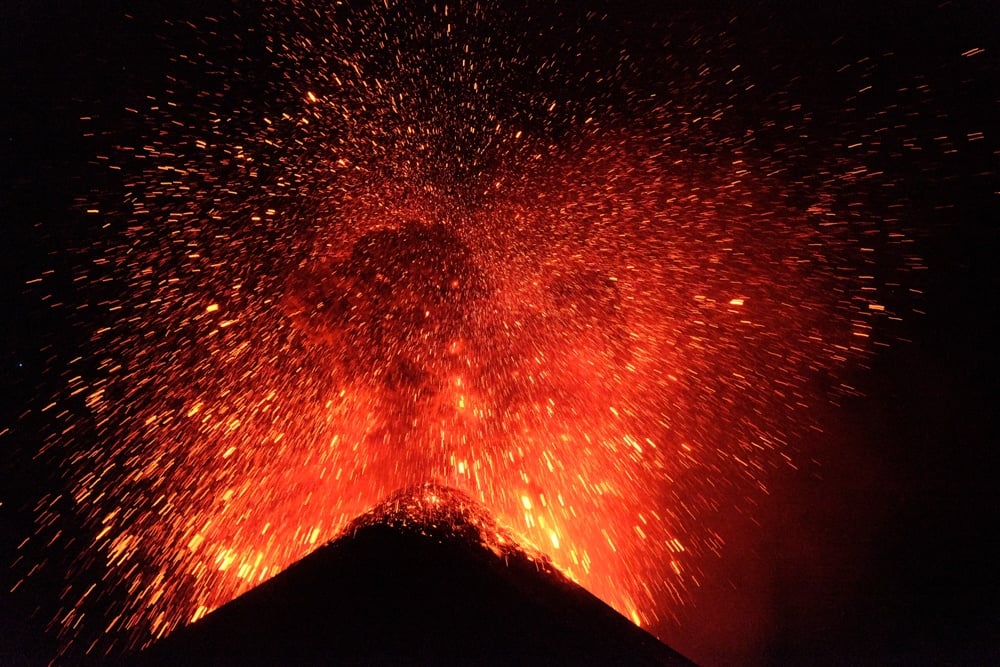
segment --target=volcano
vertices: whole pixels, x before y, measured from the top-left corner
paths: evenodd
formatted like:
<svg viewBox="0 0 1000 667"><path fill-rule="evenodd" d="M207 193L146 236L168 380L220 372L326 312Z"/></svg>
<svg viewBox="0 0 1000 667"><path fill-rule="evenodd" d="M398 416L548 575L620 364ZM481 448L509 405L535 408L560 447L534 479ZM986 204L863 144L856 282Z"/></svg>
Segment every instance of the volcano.
<svg viewBox="0 0 1000 667"><path fill-rule="evenodd" d="M341 537L310 554L280 574L133 657L131 665L274 665L278 664L397 665L692 665L689 661L635 625L582 588L565 578L545 559L520 546L470 498L451 488L427 485L399 493L353 522Z"/></svg>

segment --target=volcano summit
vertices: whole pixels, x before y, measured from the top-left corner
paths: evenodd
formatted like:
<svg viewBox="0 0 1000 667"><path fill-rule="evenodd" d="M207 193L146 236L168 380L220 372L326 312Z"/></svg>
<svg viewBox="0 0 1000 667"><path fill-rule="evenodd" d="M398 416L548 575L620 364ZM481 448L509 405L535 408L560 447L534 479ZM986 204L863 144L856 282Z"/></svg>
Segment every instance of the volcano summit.
<svg viewBox="0 0 1000 667"><path fill-rule="evenodd" d="M134 665L208 664L219 665L293 664L492 665L688 665L692 664L559 573L547 561L522 549L466 495L445 487L427 485L399 493L351 524L342 537L324 546L273 578L190 626L183 628L135 658Z"/></svg>

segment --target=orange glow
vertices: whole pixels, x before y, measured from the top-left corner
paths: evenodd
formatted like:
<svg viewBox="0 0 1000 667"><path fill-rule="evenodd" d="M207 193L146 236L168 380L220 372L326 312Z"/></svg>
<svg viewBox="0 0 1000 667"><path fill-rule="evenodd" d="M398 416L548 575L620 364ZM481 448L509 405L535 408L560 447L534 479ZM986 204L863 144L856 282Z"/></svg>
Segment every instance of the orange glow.
<svg viewBox="0 0 1000 667"><path fill-rule="evenodd" d="M475 62L495 47L459 42L494 30L449 31L490 18L471 2L443 25L387 32L384 21L440 21L377 2L370 9L317 11L307 2L267 3L270 99L250 102L215 90L197 96L204 108L149 96L147 141L118 151L130 174L127 197L106 196L109 239L94 254L108 264L95 286L101 306L85 370L66 374L68 390L41 412L85 411L79 422L92 430L82 445L70 427L45 446L66 448L68 499L50 498L39 509L40 534L60 545L56 516L68 515L76 534L94 536L75 564L99 588L68 586L59 618L114 589L120 593L99 629L114 641L137 647L220 606L341 534L351 521L397 491L430 482L457 489L484 507L498 523L496 553L516 540L634 621L648 625L674 617L701 576L700 566L723 549L723 515L749 506L810 433L813 405L825 401L848 369L882 340L876 322L893 316L893 271L870 271L876 242L904 244L903 237L870 233L879 217L860 215L850 164L802 164L801 152L763 151L729 111L754 81L734 68L690 70L691 91L639 99L623 115L601 114L603 97L585 104L507 88L515 73L559 77L558 60ZM438 63L434 49L393 44L412 32L457 49ZM610 86L633 67L623 61L591 78ZM330 23L356 11L351 28ZM781 135L782 120L760 136ZM575 90L575 78L552 89Z"/></svg>
<svg viewBox="0 0 1000 667"><path fill-rule="evenodd" d="M129 521L109 520L100 534L109 562L121 569L144 562L143 586L165 613L157 629L200 617L334 538L354 518L398 489L432 481L459 488L484 506L513 537L638 623L668 616L698 572L698 561L721 546L702 526L712 507L761 476L775 442L775 424L788 414L776 389L802 376L805 363L823 363L836 344L859 333L828 319L838 306L819 292L801 293L808 280L792 267L759 275L752 266L732 265L724 285L691 268L704 261L696 240L649 238L641 245L620 245L613 224L603 242L549 247L533 240L535 234L559 235L583 221L497 199L463 222L443 225L449 214L435 202L409 197L405 208L341 209L353 222L350 233L324 236L324 253L281 279L282 293L268 310L243 314L239 331L226 339L209 334L198 342L208 352L198 366L162 366L177 407L171 412L151 402L130 439L151 443L152 451L117 490L123 504L149 502L130 496L130 485L142 481L169 511L152 508ZM796 293L802 306L796 319L763 307L763 296L741 321L731 313L748 298L723 296L733 281L766 293ZM516 185L527 201L567 189L536 174L526 174ZM736 390L756 408L756 421L704 398ZM597 172L623 169L617 159L578 157ZM521 220L513 248L496 245L511 218ZM754 357L767 352L784 362L764 376ZM787 242L804 248L811 239L788 226ZM668 264L650 262L648 255L669 248L676 258ZM689 481L703 475L717 479L712 493ZM199 582L195 588L177 590L178 572ZM638 192L604 192L611 201L635 198ZM815 331L825 332L811 351L802 344ZM646 187L632 166L630 187ZM165 548L177 559L159 560L152 555ZM675 280L681 266L689 283Z"/></svg>

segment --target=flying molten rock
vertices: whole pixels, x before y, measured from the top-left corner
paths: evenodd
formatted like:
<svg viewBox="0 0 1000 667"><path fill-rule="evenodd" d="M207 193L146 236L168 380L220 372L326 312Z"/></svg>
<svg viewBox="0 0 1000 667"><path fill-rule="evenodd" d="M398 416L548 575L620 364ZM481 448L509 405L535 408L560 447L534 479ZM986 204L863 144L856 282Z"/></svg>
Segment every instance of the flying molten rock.
<svg viewBox="0 0 1000 667"><path fill-rule="evenodd" d="M200 44L175 57L169 85L132 114L141 142L122 130L106 163L123 174L120 190L94 194L84 210L99 213L101 238L83 248L73 284L90 291L73 312L87 332L87 354L55 370L63 390L46 402L53 426L40 455L58 464L66 479L38 501L38 550L72 560L53 618L65 650L104 652L147 644L248 590L335 537L356 517L399 489L435 482L459 489L486 508L521 543L545 553L555 567L637 623L663 629L700 582L702 562L723 550L725 522L751 505L777 467L789 465L814 426L811 406L847 391L843 371L872 353L907 268L919 264L892 216L869 214L868 191L889 192L878 141L863 143L871 127L821 128L828 141L808 139L817 122L794 94L774 90L741 63L727 36L671 23L649 33L654 49L598 12L524 20L491 3L348 4L264 2L259 63L243 15L172 24L164 44ZM595 35L620 36L619 47L594 49Z"/></svg>
<svg viewBox="0 0 1000 667"><path fill-rule="evenodd" d="M364 234L353 245L348 256L328 259L298 274L286 296L288 315L316 342L330 347L334 357L344 361L342 368L352 379L370 382L419 404L420 399L439 394L450 378L461 371L461 352L465 346L469 323L478 305L490 295L484 277L463 242L445 226L438 224L403 223L400 227L381 229Z"/></svg>

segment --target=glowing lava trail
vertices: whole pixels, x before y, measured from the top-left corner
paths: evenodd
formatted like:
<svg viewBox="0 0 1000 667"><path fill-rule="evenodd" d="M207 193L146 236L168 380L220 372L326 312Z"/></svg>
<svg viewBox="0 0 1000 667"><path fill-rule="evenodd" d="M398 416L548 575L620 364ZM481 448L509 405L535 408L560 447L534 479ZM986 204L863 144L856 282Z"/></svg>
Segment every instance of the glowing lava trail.
<svg viewBox="0 0 1000 667"><path fill-rule="evenodd" d="M397 490L431 481L461 489L480 502L514 535L627 616L645 624L674 615L699 577L699 562L724 548L717 518L766 488L768 471L789 464L812 424L809 407L843 390L840 372L866 358L895 307L887 296L911 264L899 229L867 212L866 193L886 180L865 167L873 136L865 131L821 146L809 139L811 112L779 94L763 93L726 34L707 34L680 22L655 26L656 48L630 49L627 26L601 15L552 6L537 15L482 3L384 3L363 11L340 3L273 2L255 31L233 37L248 17L223 17L164 28L187 44L163 90L139 97L135 114L144 138L100 159L124 175L122 192L92 194L83 207L108 224L103 245L85 249L79 280L103 295L91 340L93 371L72 378L65 396L87 397L79 428L51 437L45 455L63 457L70 493L40 507L40 539L59 546L61 521L80 523L89 543L79 551L56 618L65 639L101 651L145 644L245 591L338 534L349 521Z"/></svg>

